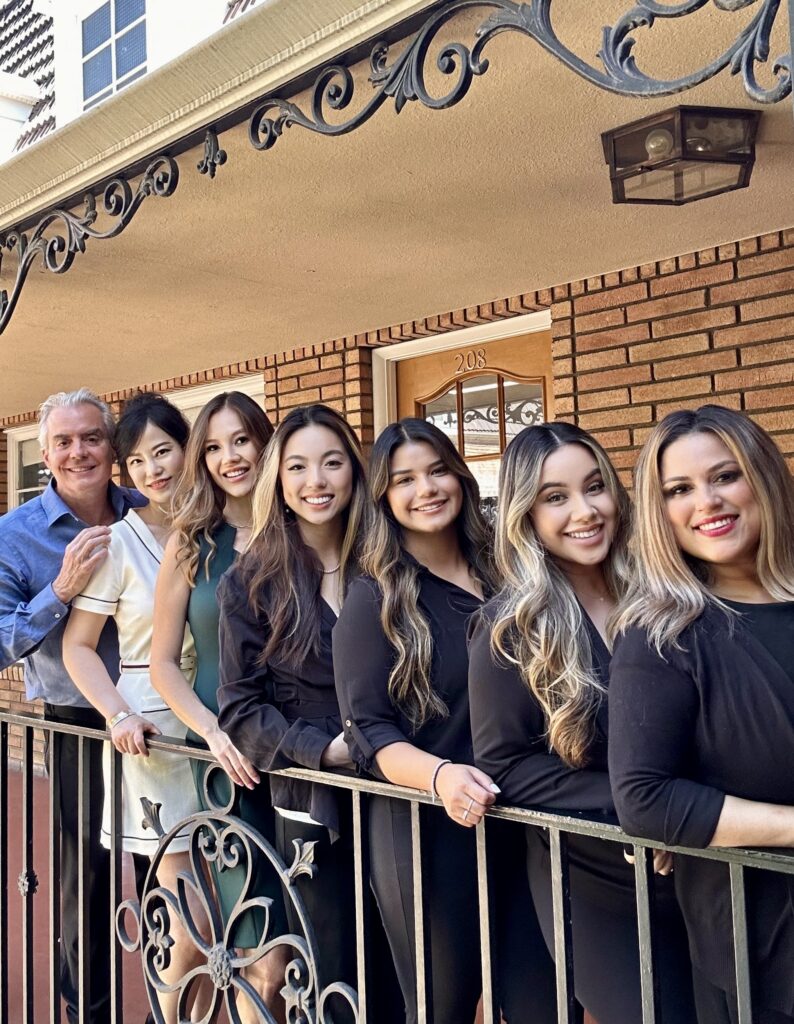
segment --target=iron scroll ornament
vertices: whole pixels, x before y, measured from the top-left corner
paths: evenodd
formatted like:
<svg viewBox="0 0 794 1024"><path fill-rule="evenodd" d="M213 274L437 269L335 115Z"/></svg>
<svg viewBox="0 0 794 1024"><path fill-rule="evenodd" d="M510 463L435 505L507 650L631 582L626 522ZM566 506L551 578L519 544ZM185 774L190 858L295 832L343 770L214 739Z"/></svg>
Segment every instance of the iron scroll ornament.
<svg viewBox="0 0 794 1024"><path fill-rule="evenodd" d="M529 4L506 0L452 0L435 10L399 55L389 64L390 50L388 43L377 42L371 52L369 80L376 92L352 117L336 123L328 121L325 111L345 111L356 92L352 71L340 62L323 67L310 90L309 114L289 99L268 97L254 110L249 123L249 140L258 151L270 149L288 126L297 125L326 136L341 136L365 124L388 99L393 97L397 114L412 100L432 109L447 109L466 97L474 77L484 75L490 64L483 52L489 41L502 32L515 31L534 40L559 61L593 85L618 94L647 98L682 93L729 69L732 75L741 74L746 92L756 102L770 104L783 100L792 90L791 53L777 58L772 65L773 83L767 88L758 83L755 66L769 60L771 33L780 12L781 0L682 0L676 4L649 0L634 5L611 26L604 27L598 56L603 68L589 64L562 43L552 24L552 0L530 0ZM735 40L718 58L687 76L674 79L656 79L641 70L635 57L636 29L652 29L655 23L690 16L710 4L725 13L736 13L745 8L760 6ZM453 77L453 84L443 95L431 95L424 77L430 49L442 28L462 12L482 9L491 11L475 32L476 41L470 47L461 42L445 43L436 57L436 68L444 75Z"/></svg>
<svg viewBox="0 0 794 1024"><path fill-rule="evenodd" d="M212 983L212 996L200 1024L216 1020L223 1006L230 1024L241 1024L240 1005L243 1000L260 1024L277 1024L276 1018L244 973L246 968L277 948L291 950L281 990L288 1024L333 1024L344 1007L344 1021L359 1021L357 993L348 984L326 980L313 926L296 883L303 876L314 878L319 869L314 860L315 843L293 840L294 857L288 866L258 830L233 815L234 793L224 802L209 780L222 769L209 762L203 776L204 804L209 810L192 815L164 833L159 814L160 805L141 798L144 825L153 829L160 838L147 875L141 900L124 900L116 910L116 928L120 943L127 952L140 952L147 995L156 1024L167 1024L159 999L163 994L178 993L177 1020L183 1024L192 1019L188 1007L192 988L201 977ZM300 925L300 933L272 934L271 898L255 895L256 876L263 866L277 877ZM175 838L188 836L190 872L180 872L176 893L166 888L157 879L158 866ZM244 878L232 909L224 915L210 876L211 866L217 871L242 868ZM170 964L175 922L183 942L190 941L198 952L199 964L180 978L166 978ZM245 914L259 914L256 946L240 950L234 943L234 932ZM126 924L130 916L137 924L137 934L130 934Z"/></svg>
<svg viewBox="0 0 794 1024"><path fill-rule="evenodd" d="M30 233L14 230L0 235L0 271L5 254L15 254L17 259L16 276L11 290L0 289L0 334L4 331L12 316L28 274L35 261L40 257L45 268L55 274L65 273L71 266L77 253L84 253L88 239L104 240L116 237L128 226L146 198L150 196L165 198L173 194L179 182L179 169L175 160L164 154L151 159L135 188L124 176L117 176L104 187L101 194L101 209L112 221L104 230L97 226L98 210L96 196L91 191L83 197L84 211L81 217L65 209L51 210L42 217Z"/></svg>

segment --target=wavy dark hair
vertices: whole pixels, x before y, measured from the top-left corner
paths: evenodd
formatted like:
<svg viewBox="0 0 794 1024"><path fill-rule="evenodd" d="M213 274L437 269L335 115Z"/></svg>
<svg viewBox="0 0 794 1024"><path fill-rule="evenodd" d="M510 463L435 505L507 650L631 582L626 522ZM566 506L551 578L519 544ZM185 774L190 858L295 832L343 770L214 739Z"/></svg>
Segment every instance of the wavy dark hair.
<svg viewBox="0 0 794 1024"><path fill-rule="evenodd" d="M245 582L251 608L267 622L269 634L261 655L262 663L277 652L279 659L290 665L299 665L308 653L318 653L320 632L322 566L314 550L303 541L295 514L287 512L279 472L286 443L298 430L315 425L328 428L337 436L351 463L353 475L351 500L344 512L343 535L339 574L341 600L353 575L358 572L359 543L365 531L368 502L365 467L359 441L351 427L340 414L322 403L294 408L277 426L265 454L253 498L253 521L251 539L236 568Z"/></svg>
<svg viewBox="0 0 794 1024"><path fill-rule="evenodd" d="M216 551L215 532L222 523L226 494L211 477L206 465L205 451L210 422L215 414L225 409L231 409L238 415L245 432L258 449L260 462L266 446L273 433L273 427L267 415L251 397L239 391L230 391L214 396L201 409L195 421L185 452L185 462L180 484L174 499L173 525L177 540L178 560L190 586L194 587L199 568L200 539L202 535L208 544L208 553L204 563L204 572L209 580L210 563Z"/></svg>
<svg viewBox="0 0 794 1024"><path fill-rule="evenodd" d="M405 418L386 427L376 440L370 458L370 490L374 505L373 515L361 559L363 571L376 580L383 594L381 621L385 636L396 652L396 658L390 673L388 685L391 700L407 717L415 729L434 717L443 717L449 712L442 699L433 689L431 680L432 638L429 625L418 607L419 571L413 560L406 558L403 542L403 529L393 516L388 499L392 456L400 446L411 442L428 444L451 473L459 479L464 500L456 523L461 552L471 568L472 574L486 592L494 589L496 582L492 551L492 537L480 508L479 486L472 473L447 436L433 424L419 418Z"/></svg>

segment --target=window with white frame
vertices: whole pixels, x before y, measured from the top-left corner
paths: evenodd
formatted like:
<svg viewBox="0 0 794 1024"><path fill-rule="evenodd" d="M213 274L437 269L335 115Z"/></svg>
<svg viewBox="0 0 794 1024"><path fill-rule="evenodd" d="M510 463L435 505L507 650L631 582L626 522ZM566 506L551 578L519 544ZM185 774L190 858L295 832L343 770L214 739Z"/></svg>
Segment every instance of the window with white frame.
<svg viewBox="0 0 794 1024"><path fill-rule="evenodd" d="M25 503L43 492L50 478L50 474L43 462L38 437L38 427L34 424L8 431L8 447L9 509Z"/></svg>
<svg viewBox="0 0 794 1024"><path fill-rule="evenodd" d="M6 431L8 444L8 504L9 510L44 492L51 476L43 463L38 438L38 425L31 424L17 428L11 428ZM246 394L264 409L265 391L263 375L247 376L199 386L165 394L167 398L180 408L191 424L207 401L221 393L236 390Z"/></svg>
<svg viewBox="0 0 794 1024"><path fill-rule="evenodd" d="M146 28L146 0L107 0L82 20L82 55L83 109L86 110L123 88L146 72L147 51Z"/></svg>

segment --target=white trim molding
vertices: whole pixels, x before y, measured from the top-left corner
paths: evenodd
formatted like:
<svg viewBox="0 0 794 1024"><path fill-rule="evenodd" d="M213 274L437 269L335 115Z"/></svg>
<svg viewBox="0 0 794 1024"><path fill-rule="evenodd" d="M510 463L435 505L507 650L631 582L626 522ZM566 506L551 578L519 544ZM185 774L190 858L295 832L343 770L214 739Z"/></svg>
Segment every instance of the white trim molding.
<svg viewBox="0 0 794 1024"><path fill-rule="evenodd" d="M454 330L438 335L390 345L373 351L373 412L375 436L396 419L397 409L396 380L396 363L403 360L472 345L480 345L521 335L550 330L551 316L549 309L473 327Z"/></svg>

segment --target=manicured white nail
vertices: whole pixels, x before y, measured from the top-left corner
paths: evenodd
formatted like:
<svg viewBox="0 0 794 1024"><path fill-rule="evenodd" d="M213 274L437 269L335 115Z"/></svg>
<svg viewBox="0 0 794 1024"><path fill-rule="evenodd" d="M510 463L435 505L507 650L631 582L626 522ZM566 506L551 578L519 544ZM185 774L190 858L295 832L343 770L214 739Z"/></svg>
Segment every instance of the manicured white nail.
<svg viewBox="0 0 794 1024"><path fill-rule="evenodd" d="M500 788L494 783L490 783L490 788L493 793L497 794L501 793L501 792Z"/></svg>

